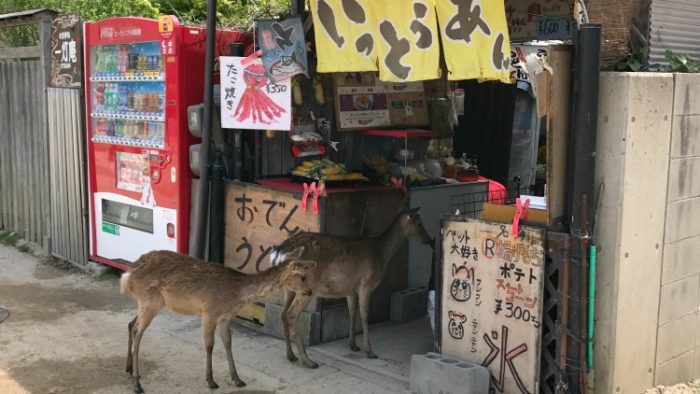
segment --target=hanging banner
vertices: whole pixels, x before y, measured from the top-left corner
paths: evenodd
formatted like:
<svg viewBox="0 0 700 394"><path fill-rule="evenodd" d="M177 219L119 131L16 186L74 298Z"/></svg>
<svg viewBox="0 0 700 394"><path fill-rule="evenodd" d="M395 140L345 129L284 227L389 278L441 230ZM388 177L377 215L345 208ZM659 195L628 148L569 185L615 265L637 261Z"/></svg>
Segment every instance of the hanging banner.
<svg viewBox="0 0 700 394"><path fill-rule="evenodd" d="M484 366L490 371L491 393L539 394L539 367L544 285L544 230L520 225L518 237L512 236L511 225L457 217L449 217L444 220L442 231L442 255L440 309L441 318L439 322L442 353Z"/></svg>
<svg viewBox="0 0 700 394"><path fill-rule="evenodd" d="M381 81L402 82L435 79L439 77L439 44L436 13L431 0L398 0L390 1L350 0L310 0L314 25L318 58L317 71L322 72L346 72L379 71Z"/></svg>
<svg viewBox="0 0 700 394"><path fill-rule="evenodd" d="M225 57L220 58L221 72L221 123L223 128L240 129L279 130L290 130L291 124L291 80L287 79L278 83L274 83L268 79L265 68L259 58L244 62L248 58L240 57Z"/></svg>
<svg viewBox="0 0 700 394"><path fill-rule="evenodd" d="M509 67L510 59L510 42L503 0L441 0L435 2L440 31L449 80L465 80L469 79L496 80L507 83L511 82Z"/></svg>
<svg viewBox="0 0 700 394"><path fill-rule="evenodd" d="M270 80L274 82L279 82L301 73L308 77L308 72L304 32L300 16L293 16L282 20L260 20L257 25L258 39L262 52L262 60Z"/></svg>

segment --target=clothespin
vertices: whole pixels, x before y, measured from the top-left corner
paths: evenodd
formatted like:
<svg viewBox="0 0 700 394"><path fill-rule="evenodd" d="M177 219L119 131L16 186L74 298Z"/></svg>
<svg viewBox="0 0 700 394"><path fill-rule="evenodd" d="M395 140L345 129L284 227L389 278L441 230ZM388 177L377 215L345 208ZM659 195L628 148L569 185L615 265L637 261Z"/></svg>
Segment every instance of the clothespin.
<svg viewBox="0 0 700 394"><path fill-rule="evenodd" d="M516 198L516 212L513 219L511 235L516 238L520 237L519 236L519 227L520 219L527 220L528 214L528 210L530 203L530 199L526 200L523 206L520 198Z"/></svg>
<svg viewBox="0 0 700 394"><path fill-rule="evenodd" d="M325 193L325 184L322 180L317 188L315 184L311 186L313 191L314 192L312 205L313 209L313 212L317 215L318 215L320 210L319 211L318 199L321 194Z"/></svg>
<svg viewBox="0 0 700 394"><path fill-rule="evenodd" d="M303 183L304 191L302 198L302 211L305 212L307 211L307 201L309 194L309 186L307 183ZM315 185L315 183L312 184Z"/></svg>
<svg viewBox="0 0 700 394"><path fill-rule="evenodd" d="M398 179L394 177L391 177L391 182L404 193L405 196L409 196L410 193L403 181L403 179Z"/></svg>
<svg viewBox="0 0 700 394"><path fill-rule="evenodd" d="M241 61L241 65L245 66L246 65L262 55L262 50L259 50L252 53Z"/></svg>

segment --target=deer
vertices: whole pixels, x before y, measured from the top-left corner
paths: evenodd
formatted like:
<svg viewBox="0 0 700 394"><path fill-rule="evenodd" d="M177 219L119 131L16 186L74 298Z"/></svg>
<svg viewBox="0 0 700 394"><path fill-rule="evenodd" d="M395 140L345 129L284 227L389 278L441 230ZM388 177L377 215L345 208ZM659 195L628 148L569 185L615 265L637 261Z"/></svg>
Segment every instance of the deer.
<svg viewBox="0 0 700 394"><path fill-rule="evenodd" d="M349 312L349 345L351 350L356 352L360 350L355 341L355 315L358 304L363 328L364 352L368 358L377 358L371 347L368 323L370 296L383 278L389 262L406 240L410 239L432 246L434 242L425 229L418 213L419 208L408 210L402 210L382 233L373 237L347 237L308 232L298 233L287 239L271 253L270 261L273 266L283 261L288 254L297 253L299 257L317 262L316 267L307 273L305 281L288 282L284 284L285 291L284 302L281 318L285 336L287 357L292 363L298 360L292 349L290 339L290 328L303 364L309 368L317 368L318 364L308 357L302 340L298 333L299 315L315 296L329 298L346 298Z"/></svg>
<svg viewBox="0 0 700 394"><path fill-rule="evenodd" d="M212 355L215 331L217 327L226 352L231 379L238 388L246 385L238 376L232 355L230 323L241 308L278 290L287 283L298 287L293 282L304 281L306 276L316 265L314 261L297 260L299 252L277 265L257 274L245 274L225 266L204 261L170 251L152 251L143 255L120 278L120 291L132 296L138 304L137 315L128 324L128 346L126 372L131 374L133 392L143 393L139 373L139 347L143 334L156 315L164 308L179 314L200 316L206 354L206 378L209 388L214 389L219 387L212 377Z"/></svg>

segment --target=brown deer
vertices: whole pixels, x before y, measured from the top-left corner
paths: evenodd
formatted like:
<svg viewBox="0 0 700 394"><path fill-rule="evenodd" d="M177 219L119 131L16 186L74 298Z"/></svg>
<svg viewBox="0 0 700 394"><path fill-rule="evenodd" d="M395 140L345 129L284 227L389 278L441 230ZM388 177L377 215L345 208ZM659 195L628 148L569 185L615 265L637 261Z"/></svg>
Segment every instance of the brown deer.
<svg viewBox="0 0 700 394"><path fill-rule="evenodd" d="M284 260L285 256L294 253L299 253L299 257L315 261L318 265L306 275L306 280L285 283L285 301L281 317L285 333L287 358L293 362L297 360L292 350L290 340L290 326L303 364L308 368L317 368L318 364L310 360L305 350L298 328L298 317L314 296L330 298L346 298L348 305L350 325L350 333L349 344L352 351L360 351L355 342L355 311L359 301L360 317L362 321L364 341L364 351L368 358L378 357L372 352L369 338L368 317L370 296L382 279L389 261L408 238L433 246L433 242L424 227L416 209L402 211L386 229L383 233L375 237L345 237L314 233L300 233L289 238L274 251L271 260L273 265Z"/></svg>
<svg viewBox="0 0 700 394"><path fill-rule="evenodd" d="M210 388L219 388L212 375L212 353L214 342L214 332L218 326L220 336L226 350L231 378L238 388L246 385L238 376L232 355L230 323L242 307L279 289L288 282L293 286L300 286L292 282L304 281L306 274L316 266L316 262L296 260L299 253L293 254L283 262L259 274L249 275L221 265L206 262L187 256L168 251L154 251L144 255L120 278L121 293L129 293L138 303L138 314L128 325L129 334L126 373L131 373L134 393L143 393L138 369L139 347L143 334L153 319L163 307L180 314L201 316L203 334L206 353L206 379Z"/></svg>

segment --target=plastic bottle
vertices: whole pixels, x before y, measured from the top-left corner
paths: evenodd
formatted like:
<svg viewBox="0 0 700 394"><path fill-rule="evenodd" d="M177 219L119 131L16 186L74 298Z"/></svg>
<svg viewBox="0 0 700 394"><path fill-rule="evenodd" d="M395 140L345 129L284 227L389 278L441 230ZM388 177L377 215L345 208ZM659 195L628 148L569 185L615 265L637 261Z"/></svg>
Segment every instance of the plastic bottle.
<svg viewBox="0 0 700 394"><path fill-rule="evenodd" d="M127 85L128 84L121 84L119 87L119 111L123 112L127 111L128 107L129 95L129 89Z"/></svg>

